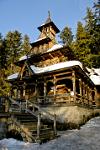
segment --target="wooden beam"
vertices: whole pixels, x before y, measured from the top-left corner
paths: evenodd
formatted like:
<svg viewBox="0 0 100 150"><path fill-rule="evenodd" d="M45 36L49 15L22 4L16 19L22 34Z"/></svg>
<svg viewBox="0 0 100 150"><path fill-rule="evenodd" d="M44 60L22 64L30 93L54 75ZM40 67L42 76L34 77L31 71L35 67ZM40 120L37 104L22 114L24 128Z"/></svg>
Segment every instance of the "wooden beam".
<svg viewBox="0 0 100 150"><path fill-rule="evenodd" d="M65 71L67 72L63 72L55 74L56 77L61 75L65 75L72 74L71 70L70 72L68 71L69 72Z"/></svg>
<svg viewBox="0 0 100 150"><path fill-rule="evenodd" d="M72 77L59 77L61 78L57 78L56 81L67 79L72 79Z"/></svg>

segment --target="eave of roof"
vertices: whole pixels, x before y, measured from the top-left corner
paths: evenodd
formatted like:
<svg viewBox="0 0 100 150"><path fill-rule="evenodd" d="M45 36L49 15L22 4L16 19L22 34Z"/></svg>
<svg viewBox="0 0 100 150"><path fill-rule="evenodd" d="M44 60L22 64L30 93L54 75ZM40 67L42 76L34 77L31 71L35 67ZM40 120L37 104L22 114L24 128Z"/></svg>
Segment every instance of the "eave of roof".
<svg viewBox="0 0 100 150"><path fill-rule="evenodd" d="M41 25L41 26L38 27L39 30L42 31L43 27L46 27L50 25L53 27L56 32L57 33L61 32L60 31L57 27L53 22L53 21L46 23Z"/></svg>
<svg viewBox="0 0 100 150"><path fill-rule="evenodd" d="M31 46L36 46L42 43L42 44L46 42L50 41L52 40L48 37L43 37L45 38L41 38L37 40L32 43L31 44L30 42Z"/></svg>

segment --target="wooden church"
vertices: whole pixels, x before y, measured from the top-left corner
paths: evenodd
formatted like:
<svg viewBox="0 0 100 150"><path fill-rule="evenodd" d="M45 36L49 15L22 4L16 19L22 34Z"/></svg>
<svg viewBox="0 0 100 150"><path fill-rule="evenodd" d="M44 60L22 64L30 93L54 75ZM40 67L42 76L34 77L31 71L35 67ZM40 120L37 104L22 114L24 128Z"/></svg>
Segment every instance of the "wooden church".
<svg viewBox="0 0 100 150"><path fill-rule="evenodd" d="M11 91L10 96L14 99L18 100L19 101L23 104L26 100L38 105L42 107L42 106L55 105L78 105L87 106L91 107L95 105L95 86L94 84L85 71L85 68L82 63L77 60L72 50L67 46L63 46L56 42L56 34L60 32L56 25L55 24L51 19L50 14L49 14L47 19L44 24L38 27L40 33L39 37L35 42L31 43L31 48L30 52L27 52L27 54L19 59L19 61L15 63L20 67L20 71L16 73L9 76L8 79L11 85Z"/></svg>

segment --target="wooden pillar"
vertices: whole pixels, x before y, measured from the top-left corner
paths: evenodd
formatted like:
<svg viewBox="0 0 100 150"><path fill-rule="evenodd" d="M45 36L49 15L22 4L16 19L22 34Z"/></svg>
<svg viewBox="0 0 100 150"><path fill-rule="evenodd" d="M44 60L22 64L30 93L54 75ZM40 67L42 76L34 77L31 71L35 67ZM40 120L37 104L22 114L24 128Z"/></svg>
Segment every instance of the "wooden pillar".
<svg viewBox="0 0 100 150"><path fill-rule="evenodd" d="M89 101L88 96L89 98L88 93L88 85L86 85L86 97L87 105L89 105Z"/></svg>
<svg viewBox="0 0 100 150"><path fill-rule="evenodd" d="M25 90L25 86L23 86L23 96L25 99L26 91Z"/></svg>
<svg viewBox="0 0 100 150"><path fill-rule="evenodd" d="M56 77L54 75L54 103L56 100Z"/></svg>
<svg viewBox="0 0 100 150"><path fill-rule="evenodd" d="M44 99L46 96L46 90L47 92L46 88L47 84L46 85L46 80L44 80Z"/></svg>
<svg viewBox="0 0 100 150"><path fill-rule="evenodd" d="M98 89L94 88L95 94L95 104L97 107L97 90Z"/></svg>
<svg viewBox="0 0 100 150"><path fill-rule="evenodd" d="M88 105L89 107L89 87L87 85L87 95Z"/></svg>
<svg viewBox="0 0 100 150"><path fill-rule="evenodd" d="M38 83L36 79L35 91L36 89L36 100L38 103Z"/></svg>
<svg viewBox="0 0 100 150"><path fill-rule="evenodd" d="M83 80L79 79L79 83L80 93L80 100L82 104L82 81Z"/></svg>
<svg viewBox="0 0 100 150"><path fill-rule="evenodd" d="M54 75L54 97L56 94L56 77Z"/></svg>
<svg viewBox="0 0 100 150"><path fill-rule="evenodd" d="M85 83L83 81L83 104L85 105L86 104L85 95Z"/></svg>
<svg viewBox="0 0 100 150"><path fill-rule="evenodd" d="M21 95L20 86L18 86L16 90L16 99L19 99Z"/></svg>
<svg viewBox="0 0 100 150"><path fill-rule="evenodd" d="M40 133L41 121L41 114L39 112L38 116L37 129L37 137L39 138L40 137Z"/></svg>
<svg viewBox="0 0 100 150"><path fill-rule="evenodd" d="M76 102L76 82L75 75L75 71L72 71L72 80L73 88L74 98L74 102Z"/></svg>
<svg viewBox="0 0 100 150"><path fill-rule="evenodd" d="M91 107L92 103L92 95L90 87L89 89L89 104Z"/></svg>
<svg viewBox="0 0 100 150"><path fill-rule="evenodd" d="M44 80L44 98L43 102L46 103L46 97L47 91L46 86L47 88L46 80Z"/></svg>

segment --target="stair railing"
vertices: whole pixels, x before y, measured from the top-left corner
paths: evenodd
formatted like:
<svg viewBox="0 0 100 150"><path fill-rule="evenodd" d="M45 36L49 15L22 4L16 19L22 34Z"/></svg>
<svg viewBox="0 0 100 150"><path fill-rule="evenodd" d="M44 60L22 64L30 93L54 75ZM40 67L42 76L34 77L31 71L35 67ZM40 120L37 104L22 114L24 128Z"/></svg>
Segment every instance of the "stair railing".
<svg viewBox="0 0 100 150"><path fill-rule="evenodd" d="M29 113L34 116L38 118L37 129L38 130L39 130L40 126L39 128L38 125L40 120L38 116L40 116L37 114L41 114L43 116L47 116L48 114L49 119L53 121L55 123L53 124L54 132L55 136L57 134L56 125L56 114L54 114L54 115L41 108L35 104L30 102L31 101L26 100L26 107L24 109L26 113ZM20 103L14 100L10 97L9 96L9 100L14 103L17 104L21 109L21 107ZM38 113L34 113L36 112L34 110L37 108L38 109ZM33 108L33 110L30 110L29 107L32 106ZM36 132L38 133L39 131Z"/></svg>
<svg viewBox="0 0 100 150"><path fill-rule="evenodd" d="M34 108L37 108L40 115L41 114L43 116L48 116L50 120L54 121L53 122L54 134L56 135L57 134L56 123L56 114L52 114L41 108L37 105L33 103L31 103L31 102L27 100L26 104L27 103L26 107L27 106L28 108L29 105L33 106L33 111L36 109ZM27 107L26 110L26 111L32 114L33 112L28 109ZM35 113L36 112L34 112L34 113ZM39 119L38 118L38 120L39 120Z"/></svg>

